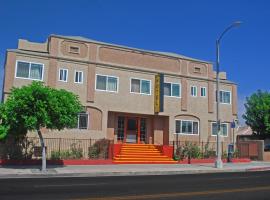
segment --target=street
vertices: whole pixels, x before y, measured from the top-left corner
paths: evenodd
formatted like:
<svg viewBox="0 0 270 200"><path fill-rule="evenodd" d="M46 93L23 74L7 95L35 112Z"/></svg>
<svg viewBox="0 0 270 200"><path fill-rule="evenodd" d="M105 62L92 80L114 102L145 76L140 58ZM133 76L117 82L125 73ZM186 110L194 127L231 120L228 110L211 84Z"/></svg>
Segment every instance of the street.
<svg viewBox="0 0 270 200"><path fill-rule="evenodd" d="M8 179L0 179L0 200L45 199L64 199L89 200L98 199L103 200L144 199L203 199L208 200L215 199L257 199L269 199L270 195L270 172L247 172L245 173L222 173L204 174L182 175L150 176L104 177L47 178L32 178L18 179L14 178Z"/></svg>

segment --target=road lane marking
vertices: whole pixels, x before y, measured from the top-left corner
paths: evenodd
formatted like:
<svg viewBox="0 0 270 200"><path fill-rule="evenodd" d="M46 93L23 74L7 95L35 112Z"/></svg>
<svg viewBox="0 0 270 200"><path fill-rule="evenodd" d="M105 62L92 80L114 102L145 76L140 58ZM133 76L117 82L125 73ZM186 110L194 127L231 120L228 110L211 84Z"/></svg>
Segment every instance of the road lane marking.
<svg viewBox="0 0 270 200"><path fill-rule="evenodd" d="M86 183L84 184L58 184L42 185L34 185L35 188L40 188L55 187L69 187L84 186L96 186L103 185L107 185L110 183Z"/></svg>
<svg viewBox="0 0 270 200"><path fill-rule="evenodd" d="M169 193L157 194L141 195L123 196L107 197L103 197L83 198L78 198L74 200L128 200L141 199L139 200L148 199L166 198L171 197L177 197L194 196L205 195L222 194L226 193L245 192L253 192L258 191L269 190L270 188L270 186L260 186L262 187L244 188L229 189L217 190L211 190L192 192L185 192Z"/></svg>
<svg viewBox="0 0 270 200"><path fill-rule="evenodd" d="M224 180L231 180L238 179L236 180L243 179L258 178L266 177L264 176L253 176L243 177L239 177L235 176L237 177L229 177L219 178L215 178L209 179L209 181Z"/></svg>

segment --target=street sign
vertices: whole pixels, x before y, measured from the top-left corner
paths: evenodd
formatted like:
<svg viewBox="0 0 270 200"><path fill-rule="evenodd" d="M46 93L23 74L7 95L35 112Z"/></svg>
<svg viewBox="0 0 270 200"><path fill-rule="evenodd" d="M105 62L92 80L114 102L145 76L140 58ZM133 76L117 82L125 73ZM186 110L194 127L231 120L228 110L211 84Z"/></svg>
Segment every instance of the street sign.
<svg viewBox="0 0 270 200"><path fill-rule="evenodd" d="M236 124L234 120L232 123L231 121L231 128L235 128L236 126Z"/></svg>

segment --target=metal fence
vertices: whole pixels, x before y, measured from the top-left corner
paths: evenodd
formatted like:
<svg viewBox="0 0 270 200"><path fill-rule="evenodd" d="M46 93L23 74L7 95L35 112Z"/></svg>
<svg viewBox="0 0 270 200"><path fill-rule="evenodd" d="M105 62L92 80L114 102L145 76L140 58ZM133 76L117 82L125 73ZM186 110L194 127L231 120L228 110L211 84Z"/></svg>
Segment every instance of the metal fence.
<svg viewBox="0 0 270 200"><path fill-rule="evenodd" d="M110 145L114 142L106 139L80 139L58 138L44 138L47 159L105 159L109 159L109 153ZM0 158L15 159L36 159L41 157L41 152L42 152L39 138L35 137L28 137L23 139L16 142L12 141L7 141L1 144L0 153Z"/></svg>
<svg viewBox="0 0 270 200"><path fill-rule="evenodd" d="M204 141L199 141L201 142L195 141L171 141L169 144L173 146L175 156L181 156L180 154L184 151L192 151L195 157L196 156L202 158L212 158L216 157L217 148L217 144L216 142ZM233 156L236 157L250 157L246 153L242 153L238 151L243 149L244 148L239 148L239 144L235 143L234 146L234 151ZM221 153L223 158L226 158L228 153L228 145L233 143L231 143L222 141L221 144Z"/></svg>

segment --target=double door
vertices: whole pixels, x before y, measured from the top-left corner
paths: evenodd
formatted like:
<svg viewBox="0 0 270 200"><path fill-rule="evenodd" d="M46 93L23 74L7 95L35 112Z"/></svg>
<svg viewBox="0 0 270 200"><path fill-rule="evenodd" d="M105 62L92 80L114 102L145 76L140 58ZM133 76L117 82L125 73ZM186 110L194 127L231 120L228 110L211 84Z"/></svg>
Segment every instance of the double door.
<svg viewBox="0 0 270 200"><path fill-rule="evenodd" d="M118 141L126 143L138 143L138 144L142 143L146 143L146 120L145 118L135 117L131 117L119 116L118 119L117 138Z"/></svg>

